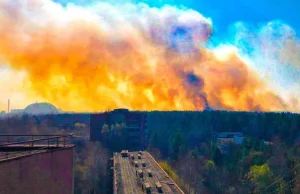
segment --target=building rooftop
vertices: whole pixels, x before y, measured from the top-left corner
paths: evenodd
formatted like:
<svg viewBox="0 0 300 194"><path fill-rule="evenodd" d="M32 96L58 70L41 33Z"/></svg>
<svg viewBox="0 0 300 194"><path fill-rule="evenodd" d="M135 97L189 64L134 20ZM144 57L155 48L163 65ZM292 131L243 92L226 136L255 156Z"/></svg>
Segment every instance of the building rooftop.
<svg viewBox="0 0 300 194"><path fill-rule="evenodd" d="M129 109L124 108L120 108L118 109L114 109L113 112L129 112Z"/></svg>
<svg viewBox="0 0 300 194"><path fill-rule="evenodd" d="M0 162L17 158L31 155L55 150L60 149L73 147L75 146L69 143L73 135L67 134L65 135L0 135Z"/></svg>
<svg viewBox="0 0 300 194"><path fill-rule="evenodd" d="M221 132L219 133L215 133L216 137L219 138L233 138L234 136L238 136L242 137L243 135L243 133L241 132Z"/></svg>
<svg viewBox="0 0 300 194"><path fill-rule="evenodd" d="M131 157L124 157L119 153L115 153L114 158L114 193L133 194L143 194L150 186L151 193L160 193L160 192L172 194L182 194L182 191L176 184L158 164L151 155L147 152L142 151L141 154L141 159L138 159L139 152L129 152L130 156L134 155L134 159ZM162 187L157 189L157 185ZM145 165L142 164L144 161Z"/></svg>

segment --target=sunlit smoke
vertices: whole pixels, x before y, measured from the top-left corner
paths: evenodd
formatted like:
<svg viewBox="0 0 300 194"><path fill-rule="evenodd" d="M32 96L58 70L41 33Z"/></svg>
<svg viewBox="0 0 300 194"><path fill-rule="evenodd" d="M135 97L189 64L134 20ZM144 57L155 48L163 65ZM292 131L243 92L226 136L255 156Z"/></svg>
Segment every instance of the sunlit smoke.
<svg viewBox="0 0 300 194"><path fill-rule="evenodd" d="M0 5L0 64L5 64L12 70L25 72L26 95L30 96L37 95L44 99L65 110L86 111L101 111L121 107L142 110L202 110L210 108L216 109L256 111L264 111L295 110L270 87L266 81L239 56L238 48L225 46L211 50L204 47L212 34L212 21L204 17L199 13L189 9L166 6L159 8L152 8L145 4L137 4L127 3L120 6L101 2L88 7L83 7L72 5L64 7L49 0L30 0L26 1L18 0L1 0ZM292 65L299 62L297 55L293 57L282 55L280 61L288 61ZM290 43L290 47L299 53L299 47ZM277 45L268 45L274 49L276 53Z"/></svg>

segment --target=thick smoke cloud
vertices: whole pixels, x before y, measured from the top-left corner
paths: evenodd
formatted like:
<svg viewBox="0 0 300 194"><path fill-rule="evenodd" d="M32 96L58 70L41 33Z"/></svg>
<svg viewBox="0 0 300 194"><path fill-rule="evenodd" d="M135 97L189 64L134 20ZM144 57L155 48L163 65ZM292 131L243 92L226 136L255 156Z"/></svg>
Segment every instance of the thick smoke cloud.
<svg viewBox="0 0 300 194"><path fill-rule="evenodd" d="M253 61L253 67L260 76L269 81L270 85L277 89L277 93L290 105L292 111L299 111L300 107L300 41L295 32L292 28L281 21L272 21L258 28L241 23L236 23L235 28L236 32L235 37L235 43L242 53Z"/></svg>
<svg viewBox="0 0 300 194"><path fill-rule="evenodd" d="M65 110L86 111L98 111L121 107L144 110L202 110L206 108L231 110L264 111L291 110L288 103L267 87L267 83L235 52L228 51L227 47L220 48L218 51L206 49L205 45L209 39L212 32L212 22L197 12L193 10L168 6L161 8L151 8L145 4L125 4L117 6L109 3L98 3L88 7L82 7L70 5L66 8L49 0L30 0L26 1L18 0L1 0L0 5L0 64L4 64L15 71L26 72L26 86L28 95L37 94L46 100Z"/></svg>

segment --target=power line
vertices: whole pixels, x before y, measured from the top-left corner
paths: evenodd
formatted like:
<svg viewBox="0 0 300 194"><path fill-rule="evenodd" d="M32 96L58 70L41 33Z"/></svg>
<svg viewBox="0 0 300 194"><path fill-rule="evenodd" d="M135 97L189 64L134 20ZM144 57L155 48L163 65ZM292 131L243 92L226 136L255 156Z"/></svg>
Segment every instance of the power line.
<svg viewBox="0 0 300 194"><path fill-rule="evenodd" d="M287 175L289 174L289 172L287 173L286 174L279 178L264 189L263 191L265 191L273 185L278 182ZM290 172L300 165L300 163L299 163L291 169Z"/></svg>
<svg viewBox="0 0 300 194"><path fill-rule="evenodd" d="M300 176L300 172L299 174L286 184L283 188L285 188L287 186L298 177ZM271 194L279 190L279 189L283 189L281 188L277 188L277 189L273 191L270 193L268 194Z"/></svg>

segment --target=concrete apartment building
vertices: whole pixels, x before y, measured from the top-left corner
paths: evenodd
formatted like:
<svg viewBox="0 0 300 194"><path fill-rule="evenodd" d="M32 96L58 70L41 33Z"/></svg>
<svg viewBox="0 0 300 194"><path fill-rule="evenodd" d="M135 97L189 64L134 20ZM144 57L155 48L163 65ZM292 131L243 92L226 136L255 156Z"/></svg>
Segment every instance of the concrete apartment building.
<svg viewBox="0 0 300 194"><path fill-rule="evenodd" d="M90 121L90 141L103 141L103 126L106 125L110 126L118 123L122 123L126 126L122 129L126 134L126 139L127 145L121 149L136 150L144 150L147 146L145 141L146 137L146 113L130 111L126 109L116 109L111 112L100 113L96 114L91 114Z"/></svg>

